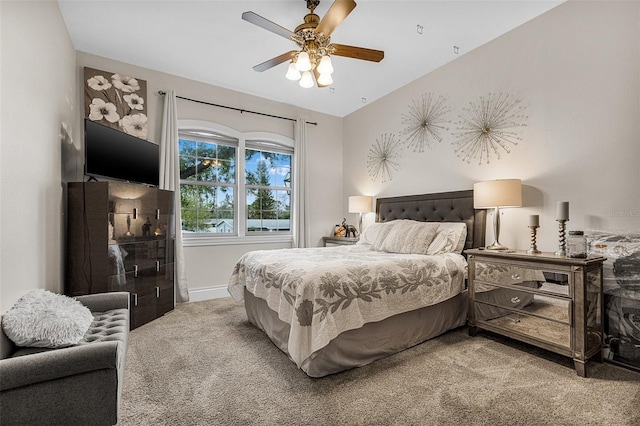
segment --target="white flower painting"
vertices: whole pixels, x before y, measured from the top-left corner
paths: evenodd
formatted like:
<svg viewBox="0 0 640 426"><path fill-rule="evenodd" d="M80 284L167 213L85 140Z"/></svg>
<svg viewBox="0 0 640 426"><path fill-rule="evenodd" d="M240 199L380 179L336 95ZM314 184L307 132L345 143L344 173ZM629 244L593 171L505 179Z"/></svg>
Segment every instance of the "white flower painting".
<svg viewBox="0 0 640 426"><path fill-rule="evenodd" d="M85 89L85 114L91 120L116 129L136 137L147 140L148 134L148 129L146 105L146 81L122 74L103 71L85 67L84 74L86 84Z"/></svg>

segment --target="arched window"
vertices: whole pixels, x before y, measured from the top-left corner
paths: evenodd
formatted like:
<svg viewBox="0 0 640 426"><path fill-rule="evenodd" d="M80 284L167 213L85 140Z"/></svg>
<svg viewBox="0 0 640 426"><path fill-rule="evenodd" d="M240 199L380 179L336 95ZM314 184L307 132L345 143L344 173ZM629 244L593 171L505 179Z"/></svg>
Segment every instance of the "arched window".
<svg viewBox="0 0 640 426"><path fill-rule="evenodd" d="M182 229L184 240L199 240L203 243L219 241L220 237L242 238L276 236L291 237L291 224L293 188L293 163L294 143L292 139L281 135L261 132L242 133L218 124L193 120L182 120L178 122L179 130L180 182Z"/></svg>

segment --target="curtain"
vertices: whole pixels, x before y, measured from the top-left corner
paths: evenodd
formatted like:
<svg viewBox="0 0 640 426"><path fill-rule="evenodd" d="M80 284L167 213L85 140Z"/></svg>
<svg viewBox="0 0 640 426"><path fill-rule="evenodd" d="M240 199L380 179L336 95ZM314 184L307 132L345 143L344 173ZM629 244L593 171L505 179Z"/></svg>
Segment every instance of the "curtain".
<svg viewBox="0 0 640 426"><path fill-rule="evenodd" d="M306 119L298 118L295 124L294 179L294 204L293 209L294 213L293 234L293 247L307 247L310 242L309 221L308 214L309 198L307 188L308 181L307 176L306 134Z"/></svg>
<svg viewBox="0 0 640 426"><path fill-rule="evenodd" d="M171 90L165 93L160 150L160 188L174 191L175 219L174 223L169 225L175 236L175 268L176 302L188 302L189 298L185 263L181 229L181 206L178 140L177 107L175 91Z"/></svg>

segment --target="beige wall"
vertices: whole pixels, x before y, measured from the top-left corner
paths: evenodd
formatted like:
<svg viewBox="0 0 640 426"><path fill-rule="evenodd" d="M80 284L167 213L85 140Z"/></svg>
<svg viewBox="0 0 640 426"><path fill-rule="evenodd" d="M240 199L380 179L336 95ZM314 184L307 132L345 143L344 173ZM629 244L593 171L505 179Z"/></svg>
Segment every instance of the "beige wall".
<svg viewBox="0 0 640 426"><path fill-rule="evenodd" d="M61 177L61 126L66 126L77 144L80 132L75 125L76 107L75 53L56 2L39 2L1 1L0 6L0 41L1 61L0 84L1 105L0 160L0 313L9 309L20 296L33 289L42 288L54 291L62 291L62 264L61 216L63 212Z"/></svg>
<svg viewBox="0 0 640 426"><path fill-rule="evenodd" d="M352 114L344 119L344 157L352 160L344 172L344 192L383 196L471 189L474 182L502 178L520 178L523 182L523 208L502 210L500 242L514 248L529 248L528 214L540 214L538 245L542 250L555 251L559 243L555 210L557 201L570 201L570 229L607 229L640 231L640 6L639 2L572 2L564 4ZM488 164L467 163L456 157L451 143L454 139L451 135L463 107L490 92L510 93L522 100L529 118L523 132L523 141L509 153ZM450 129L442 142L420 154L405 149L397 177L385 184L372 182L367 173L366 156L369 148L382 133L400 134L403 129L401 114L408 112L408 106L426 92L444 95L452 111ZM490 228L487 239L493 241L493 232Z"/></svg>
<svg viewBox="0 0 640 426"><path fill-rule="evenodd" d="M311 122L318 122L317 126L307 125L307 142L309 162L309 189L311 196L311 245L320 245L322 235L327 235L337 219L342 217L342 158L334 153L342 153L342 119L301 109L296 107L208 85L191 80L85 53L77 52L78 87L83 88L83 66L113 72L124 73L147 81L147 100L150 126L148 139L159 144L162 117L163 97L157 94L158 90L166 91L172 89L180 96L238 108L293 118L300 116ZM290 244L239 244L228 246L189 246L185 248L185 259L190 292L221 295L227 295L226 286L234 264L242 254L251 250L290 247ZM242 132L262 131L275 133L294 138L294 126L292 121L283 120L200 104L184 100L178 100L178 118L211 121ZM78 103L83 95L80 89Z"/></svg>

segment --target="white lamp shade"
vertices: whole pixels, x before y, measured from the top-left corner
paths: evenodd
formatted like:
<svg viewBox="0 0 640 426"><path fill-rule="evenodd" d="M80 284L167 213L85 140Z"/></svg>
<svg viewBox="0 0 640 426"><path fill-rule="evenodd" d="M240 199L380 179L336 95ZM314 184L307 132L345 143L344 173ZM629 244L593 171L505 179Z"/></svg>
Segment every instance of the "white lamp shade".
<svg viewBox="0 0 640 426"><path fill-rule="evenodd" d="M319 85L326 86L331 85L333 82L331 75L327 73L321 73L317 81Z"/></svg>
<svg viewBox="0 0 640 426"><path fill-rule="evenodd" d="M474 183L474 208L512 207L518 207L522 206L522 192L520 179L504 179Z"/></svg>
<svg viewBox="0 0 640 426"><path fill-rule="evenodd" d="M349 196L349 202L348 209L349 213L367 213L373 211L371 206L372 202L372 197L368 196Z"/></svg>
<svg viewBox="0 0 640 426"><path fill-rule="evenodd" d="M308 52L303 51L298 54L298 57L296 63L296 68L300 71L302 72L311 70L311 68L312 68Z"/></svg>
<svg viewBox="0 0 640 426"><path fill-rule="evenodd" d="M334 70L332 66L331 58L327 55L326 55L321 58L321 59L319 64L317 68L318 72L322 74L329 74L333 73Z"/></svg>
<svg viewBox="0 0 640 426"><path fill-rule="evenodd" d="M310 88L314 86L314 84L312 76L310 71L305 71L304 73L303 71L301 78L299 82L299 85L304 88Z"/></svg>
<svg viewBox="0 0 640 426"><path fill-rule="evenodd" d="M286 76L287 79L293 81L297 81L301 79L301 75L300 71L296 68L295 64L293 62L289 64Z"/></svg>

